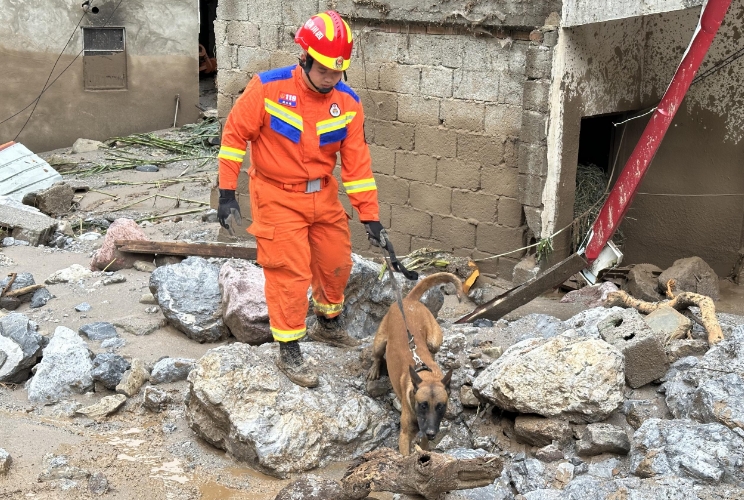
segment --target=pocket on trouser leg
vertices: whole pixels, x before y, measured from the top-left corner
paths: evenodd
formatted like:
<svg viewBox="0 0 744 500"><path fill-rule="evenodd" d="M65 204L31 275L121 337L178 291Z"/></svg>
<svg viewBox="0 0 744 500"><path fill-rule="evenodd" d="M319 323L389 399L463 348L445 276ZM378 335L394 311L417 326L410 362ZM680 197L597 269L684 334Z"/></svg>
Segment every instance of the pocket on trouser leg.
<svg viewBox="0 0 744 500"><path fill-rule="evenodd" d="M264 268L276 268L284 265L283 253L277 252L273 243L275 232L275 227L260 223L254 221L246 231L255 236L257 245L257 258L256 262Z"/></svg>

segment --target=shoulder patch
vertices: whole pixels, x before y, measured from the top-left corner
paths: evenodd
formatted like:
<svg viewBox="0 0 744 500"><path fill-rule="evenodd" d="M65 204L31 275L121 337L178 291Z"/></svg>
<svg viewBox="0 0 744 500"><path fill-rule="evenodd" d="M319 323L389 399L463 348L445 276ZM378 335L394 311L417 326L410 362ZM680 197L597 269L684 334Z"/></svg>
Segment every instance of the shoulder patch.
<svg viewBox="0 0 744 500"><path fill-rule="evenodd" d="M338 84L336 84L335 89L350 95L356 102L360 102L360 98L359 97L347 84L340 80Z"/></svg>
<svg viewBox="0 0 744 500"><path fill-rule="evenodd" d="M292 78L292 71L296 66L286 66L288 67L277 68L258 73L258 76L262 84L265 84L270 82L284 80Z"/></svg>

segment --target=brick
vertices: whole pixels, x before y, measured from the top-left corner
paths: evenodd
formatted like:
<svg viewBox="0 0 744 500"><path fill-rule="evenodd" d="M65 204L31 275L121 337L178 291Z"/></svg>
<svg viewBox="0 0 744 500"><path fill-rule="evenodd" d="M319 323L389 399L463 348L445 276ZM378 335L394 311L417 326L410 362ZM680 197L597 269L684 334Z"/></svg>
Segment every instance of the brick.
<svg viewBox="0 0 744 500"><path fill-rule="evenodd" d="M373 172L389 175L393 175L395 172L395 152L387 148L373 144L369 145L369 149L372 160L372 166Z"/></svg>
<svg viewBox="0 0 744 500"><path fill-rule="evenodd" d="M299 46L295 43L294 38L296 31L298 27L282 25L279 28L278 38L277 40L278 50L291 53L295 56L296 60L300 53ZM270 24L276 24L276 19L270 22Z"/></svg>
<svg viewBox="0 0 744 500"><path fill-rule="evenodd" d="M398 96L398 120L402 122L429 125L436 126L440 124L439 116L440 100L435 98L400 94Z"/></svg>
<svg viewBox="0 0 744 500"><path fill-rule="evenodd" d="M227 35L227 28L228 22L223 20L215 20L213 24L214 28L215 43L216 47L224 44L227 45L226 39Z"/></svg>
<svg viewBox="0 0 744 500"><path fill-rule="evenodd" d="M406 232L388 231L388 234L395 250L397 256L401 256L408 255L411 251L411 240L412 238L410 234Z"/></svg>
<svg viewBox="0 0 744 500"><path fill-rule="evenodd" d="M442 249L446 251L452 251L456 248L466 247L471 248L475 248L476 225L469 221L453 217L447 217L438 215L434 215L432 219L432 237L442 242Z"/></svg>
<svg viewBox="0 0 744 500"><path fill-rule="evenodd" d="M539 112L524 110L522 116L522 124L520 136L520 142L538 145L547 143L547 115Z"/></svg>
<svg viewBox="0 0 744 500"><path fill-rule="evenodd" d="M453 94L453 70L451 69L439 66L423 66L421 72L420 89L420 93L425 96L444 97L451 97Z"/></svg>
<svg viewBox="0 0 744 500"><path fill-rule="evenodd" d="M364 59L366 63L375 62L387 63L400 61L399 54L399 47L406 39L405 35L390 33L371 31L359 37L355 37L355 46L362 54L356 58L357 60Z"/></svg>
<svg viewBox="0 0 744 500"><path fill-rule="evenodd" d="M456 68L461 66L462 60L460 46L460 36L433 36L425 34L410 34L401 39L401 43L399 51L400 61L407 64L419 64L440 66L446 68Z"/></svg>
<svg viewBox="0 0 744 500"><path fill-rule="evenodd" d="M457 158L467 162L474 162L484 165L488 164L493 165L501 164L503 160L504 146L502 140L498 138L484 135L468 134L458 134L457 139Z"/></svg>
<svg viewBox="0 0 744 500"><path fill-rule="evenodd" d="M526 174L530 175L543 176L547 175L548 170L547 151L547 146L519 143L519 150L518 166L520 174Z"/></svg>
<svg viewBox="0 0 744 500"><path fill-rule="evenodd" d="M375 144L393 149L414 150L414 137L415 129L413 125L394 122L376 120L368 118L366 122L374 125L374 140Z"/></svg>
<svg viewBox="0 0 744 500"><path fill-rule="evenodd" d="M367 89L377 89L379 86L379 67L374 64L354 64L352 61L352 64L347 72L348 79L347 84L358 92Z"/></svg>
<svg viewBox="0 0 744 500"><path fill-rule="evenodd" d="M455 70L453 78L453 89L452 96L459 99L467 99L492 102L498 102L499 92L499 73L493 72L479 72L473 71Z"/></svg>
<svg viewBox="0 0 744 500"><path fill-rule="evenodd" d="M503 226L516 228L522 226L524 221L522 204L518 200L511 198L503 197L499 200L498 207L498 223Z"/></svg>
<svg viewBox="0 0 744 500"><path fill-rule="evenodd" d="M511 257L503 256L498 259L497 267L498 271L498 276L504 279L511 280L515 266L519 263L519 259ZM523 252L518 253L522 254Z"/></svg>
<svg viewBox="0 0 744 500"><path fill-rule="evenodd" d="M537 176L520 174L518 178L519 198L525 205L537 207L542 207L542 195L545 183L545 178Z"/></svg>
<svg viewBox="0 0 744 500"><path fill-rule="evenodd" d="M280 47L280 37L283 31L279 25L260 25L260 48L270 51L278 50Z"/></svg>
<svg viewBox="0 0 744 500"><path fill-rule="evenodd" d="M492 57L495 47L495 40L480 38L468 37L464 37L462 45L463 57L461 68L465 70L476 71L492 71L494 68L494 62Z"/></svg>
<svg viewBox="0 0 744 500"><path fill-rule="evenodd" d="M248 4L241 0L223 0L217 3L217 18L224 21L241 20L249 20L248 11Z"/></svg>
<svg viewBox="0 0 744 500"><path fill-rule="evenodd" d="M249 79L246 73L241 71L231 71L224 70L218 71L217 80L217 86L220 93L230 96L236 96L245 89Z"/></svg>
<svg viewBox="0 0 744 500"><path fill-rule="evenodd" d="M534 207L523 206L523 208L527 225L534 235L542 235L542 209Z"/></svg>
<svg viewBox="0 0 744 500"><path fill-rule="evenodd" d="M493 224L481 223L477 226L476 248L481 251L495 254L499 254L518 249L525 245L523 243L524 228L511 228ZM519 253L510 254L511 257L517 258L521 256Z"/></svg>
<svg viewBox="0 0 744 500"><path fill-rule="evenodd" d="M421 68L418 66L414 66L394 64L382 64L379 69L379 89L381 90L409 94L418 94L420 85L421 73Z"/></svg>
<svg viewBox="0 0 744 500"><path fill-rule="evenodd" d="M431 237L432 216L426 212L407 207L399 206L393 206L391 214L391 223L390 227L396 231L425 238Z"/></svg>
<svg viewBox="0 0 744 500"><path fill-rule="evenodd" d="M271 67L274 68L282 67L291 65L295 65L297 62L297 52L295 51L290 52L280 51L273 51L271 57Z"/></svg>
<svg viewBox="0 0 744 500"><path fill-rule="evenodd" d="M218 93L217 98L217 106L218 116L222 119L226 118L233 106L233 101L232 96L227 96L221 93Z"/></svg>
<svg viewBox="0 0 744 500"><path fill-rule="evenodd" d="M249 6L250 20L256 24L262 26L266 24L278 24L278 22L282 21L282 10L283 12L282 0L261 0L260 8L253 2L249 3L244 0L228 0L231 1L238 1L244 5ZM226 0L219 0L218 5L222 2Z"/></svg>
<svg viewBox="0 0 744 500"><path fill-rule="evenodd" d="M299 27L312 16L326 9L320 7L318 0L290 1L283 0L282 3L282 9L281 11L283 24Z"/></svg>
<svg viewBox="0 0 744 500"><path fill-rule="evenodd" d="M518 155L519 139L517 138L511 137L506 139L504 143L504 165L510 168L517 168L518 164Z"/></svg>
<svg viewBox="0 0 744 500"><path fill-rule="evenodd" d="M352 249L353 252L359 254L372 253L369 251L373 248L369 242L363 225L358 223L354 224L352 223L350 226Z"/></svg>
<svg viewBox="0 0 744 500"><path fill-rule="evenodd" d="M409 181L392 176L382 175L377 175L375 178L378 190L378 196L380 201L390 203L394 205L398 204L402 205L408 203L409 193Z"/></svg>
<svg viewBox="0 0 744 500"><path fill-rule="evenodd" d="M494 254L486 253L476 249L472 251L472 258L478 267L478 269L481 274L494 277L498 276L498 258L492 258Z"/></svg>
<svg viewBox="0 0 744 500"><path fill-rule="evenodd" d="M380 203L379 206L380 210L379 214L381 223L383 227L388 228L391 226L392 216L392 209L393 205L386 203Z"/></svg>
<svg viewBox="0 0 744 500"><path fill-rule="evenodd" d="M452 215L462 219L472 219L481 222L493 223L496 222L497 210L499 196L489 194L482 192L473 192L469 190L453 190L452 195Z"/></svg>
<svg viewBox="0 0 744 500"><path fill-rule="evenodd" d="M552 68L552 52L548 47L531 45L527 50L526 54L525 73L528 79L550 79Z"/></svg>
<svg viewBox="0 0 744 500"><path fill-rule="evenodd" d="M519 197L518 180L518 172L516 168L510 168L503 165L494 166L488 165L483 165L481 169L481 178L480 185L482 190L487 193L515 198Z"/></svg>
<svg viewBox="0 0 744 500"><path fill-rule="evenodd" d="M484 129L486 134L493 135L504 138L511 137L519 137L520 133L522 118L522 110L521 106L517 106L498 104L486 106L485 111Z"/></svg>
<svg viewBox="0 0 744 500"><path fill-rule="evenodd" d="M397 119L398 107L397 95L394 93L370 90L360 91L360 96L366 117L381 120L394 121Z"/></svg>
<svg viewBox="0 0 744 500"><path fill-rule="evenodd" d="M455 188L475 190L480 187L480 164L471 162L465 162L459 159L447 158L438 159L436 173L436 183L445 186Z"/></svg>
<svg viewBox="0 0 744 500"><path fill-rule="evenodd" d="M546 114L549 112L550 96L550 80L529 80L524 83L523 106L525 110L535 111Z"/></svg>
<svg viewBox="0 0 744 500"><path fill-rule="evenodd" d="M395 175L406 179L427 182L435 182L437 171L437 160L431 156L410 152L397 151L395 155Z"/></svg>
<svg viewBox="0 0 744 500"><path fill-rule="evenodd" d="M254 47L259 46L260 42L260 36L259 27L252 23L244 21L233 21L227 25L227 39L228 43L241 46Z"/></svg>
<svg viewBox="0 0 744 500"><path fill-rule="evenodd" d="M515 75L508 73L501 74L499 81L499 93L498 102L500 103L512 105L522 105L523 101L523 95L525 79L524 76L519 75Z"/></svg>
<svg viewBox="0 0 744 500"><path fill-rule="evenodd" d="M238 67L243 71L250 74L267 70L271 68L271 52L262 48L252 47L238 47Z"/></svg>
<svg viewBox="0 0 744 500"><path fill-rule="evenodd" d="M238 60L237 53L237 46L225 45L216 45L216 56L218 63L218 70L217 77L219 82L219 72L225 70L229 70L237 67Z"/></svg>
<svg viewBox="0 0 744 500"><path fill-rule="evenodd" d="M420 153L440 157L455 157L457 149L457 134L442 127L434 127L419 125L415 129L415 150Z"/></svg>
<svg viewBox="0 0 744 500"><path fill-rule="evenodd" d="M549 47L555 47L558 41L559 35L557 30L552 30L544 33L543 45Z"/></svg>
<svg viewBox="0 0 744 500"><path fill-rule="evenodd" d="M481 103L458 100L443 100L441 103L440 117L444 126L453 129L464 129L476 132L483 132L484 128L485 106Z"/></svg>
<svg viewBox="0 0 744 500"><path fill-rule="evenodd" d="M529 43L515 42L510 47L507 55L508 63L508 71L513 74L518 75L525 75L526 67L526 60Z"/></svg>
<svg viewBox="0 0 744 500"><path fill-rule="evenodd" d="M412 236L411 243L411 251L425 248L430 249L439 249L441 244L439 240L434 239L422 238L416 236Z"/></svg>
<svg viewBox="0 0 744 500"><path fill-rule="evenodd" d="M449 188L415 181L410 184L409 202L411 206L416 209L423 210L438 214L448 215L451 211L451 200L452 190Z"/></svg>

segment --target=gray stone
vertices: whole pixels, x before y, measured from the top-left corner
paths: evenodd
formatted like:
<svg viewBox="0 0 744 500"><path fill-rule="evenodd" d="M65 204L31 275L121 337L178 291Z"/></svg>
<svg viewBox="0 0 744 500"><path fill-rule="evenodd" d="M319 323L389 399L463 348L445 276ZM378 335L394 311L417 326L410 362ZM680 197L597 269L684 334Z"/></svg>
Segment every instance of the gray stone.
<svg viewBox="0 0 744 500"><path fill-rule="evenodd" d="M311 474L300 477L281 489L274 500L294 500L298 499L307 500L323 500L337 498L346 498L347 496L339 483L331 479L322 478Z"/></svg>
<svg viewBox="0 0 744 500"><path fill-rule="evenodd" d="M605 423L595 423L587 425L581 437L581 438L576 444L577 454L587 456L598 455L604 453L611 453L625 455L630 451L630 441L624 430L619 427Z"/></svg>
<svg viewBox="0 0 744 500"><path fill-rule="evenodd" d="M553 444L550 444L541 448L536 451L535 456L538 460L545 462L554 462L559 460L563 460L565 456L562 450L558 446Z"/></svg>
<svg viewBox="0 0 744 500"><path fill-rule="evenodd" d="M143 165L139 165L135 167L135 170L141 172L158 172L160 168L155 165L151 164L145 164Z"/></svg>
<svg viewBox="0 0 744 500"><path fill-rule="evenodd" d="M653 418L666 419L672 417L663 401L657 402L646 400L626 400L623 405L622 412L626 416L626 420L629 425L637 430L646 420Z"/></svg>
<svg viewBox="0 0 744 500"><path fill-rule="evenodd" d="M11 467L12 462L12 458L10 454L4 449L0 448L0 475L6 475Z"/></svg>
<svg viewBox="0 0 744 500"><path fill-rule="evenodd" d="M670 338L680 339L686 338L691 331L692 327L692 321L671 307L660 307L643 318L647 325L652 329L659 339L665 346Z"/></svg>
<svg viewBox="0 0 744 500"><path fill-rule="evenodd" d="M53 217L61 216L68 213L72 205L75 192L73 187L64 182L59 182L44 190L26 193L23 197L23 203L30 206L37 208L43 213Z"/></svg>
<svg viewBox="0 0 744 500"><path fill-rule="evenodd" d="M514 429L515 435L519 441L538 447L543 447L554 442L565 442L569 441L572 435L572 429L567 421L559 419L520 415L515 418Z"/></svg>
<svg viewBox="0 0 744 500"><path fill-rule="evenodd" d="M217 214L217 210L213 209L209 209L204 212L201 217L202 222L205 222L214 223L218 222Z"/></svg>
<svg viewBox="0 0 744 500"><path fill-rule="evenodd" d="M88 303L86 301L75 306L75 311L78 312L89 312L92 308L92 306Z"/></svg>
<svg viewBox="0 0 744 500"><path fill-rule="evenodd" d="M83 138L78 138L74 143L72 147L72 153L75 154L86 153L96 151L105 146L102 142L95 140Z"/></svg>
<svg viewBox="0 0 744 500"><path fill-rule="evenodd" d="M718 276L715 272L702 258L696 256L677 260L670 268L662 272L658 279L658 284L659 290L665 290L667 283L670 279L674 279L676 283L674 290L675 294L683 291L687 291L709 296L714 300L718 300L720 295L719 288L719 280Z"/></svg>
<svg viewBox="0 0 744 500"><path fill-rule="evenodd" d="M635 433L632 444L630 469L633 474L643 478L665 476L677 476L705 483L714 484L724 483L744 487L744 470L741 466L744 461L744 438L719 423L702 424L687 420L669 420L648 419Z"/></svg>
<svg viewBox="0 0 744 500"><path fill-rule="evenodd" d="M118 337L118 334L113 324L106 322L96 322L83 325L79 328L79 333L86 335L89 340L98 341Z"/></svg>
<svg viewBox="0 0 744 500"><path fill-rule="evenodd" d="M38 326L24 315L17 313L12 313L0 318L0 351L3 355L4 359L0 366L0 382L20 383L26 381L30 374L30 369L36 364L46 340L37 331Z"/></svg>
<svg viewBox="0 0 744 500"><path fill-rule="evenodd" d="M36 308L42 307L48 303L53 297L52 293L46 288L40 288L33 293L29 307L33 309Z"/></svg>
<svg viewBox="0 0 744 500"><path fill-rule="evenodd" d="M90 477L88 481L88 489L91 494L95 495L100 496L106 493L109 489L109 485L108 481L106 477L103 473L99 472L94 472Z"/></svg>
<svg viewBox="0 0 744 500"><path fill-rule="evenodd" d="M164 315L171 324L191 339L201 342L210 342L226 339L230 332L223 321L219 283L219 268L200 257L190 257L178 264L159 267L151 274L149 285L151 293L156 297Z"/></svg>
<svg viewBox="0 0 744 500"><path fill-rule="evenodd" d="M653 264L639 264L632 267L628 272L627 277L627 281L623 288L634 297L640 300L651 302L656 302L663 299L663 295L658 292L658 277L663 271Z"/></svg>
<svg viewBox="0 0 744 500"><path fill-rule="evenodd" d="M516 286L536 277L540 271L540 267L536 260L534 255L528 255L520 260L513 269L512 279L512 283Z"/></svg>
<svg viewBox="0 0 744 500"><path fill-rule="evenodd" d="M149 373L140 359L136 358L132 360L130 369L125 372L124 373L120 382L115 389L117 393L132 397L136 394L144 383L149 377Z"/></svg>
<svg viewBox="0 0 744 500"><path fill-rule="evenodd" d="M122 347L126 346L126 341L122 338L113 338L104 340L101 344L101 349L106 349L111 351L115 351Z"/></svg>
<svg viewBox="0 0 744 500"><path fill-rule="evenodd" d="M611 308L597 307L592 308L582 311L565 321L566 327L575 330L578 335L589 338L602 339L597 326L599 324L608 317L614 314L622 314L623 308L615 306Z"/></svg>
<svg viewBox="0 0 744 500"><path fill-rule="evenodd" d="M146 294L142 294L139 300L139 303L144 304L156 305L157 301L155 297L150 293L144 293Z"/></svg>
<svg viewBox="0 0 744 500"><path fill-rule="evenodd" d="M148 386L144 388L143 399L143 403L144 407L154 412L158 412L163 411L170 400L168 393L164 390L153 386Z"/></svg>
<svg viewBox="0 0 744 500"><path fill-rule="evenodd" d="M134 261L133 268L142 272L152 272L157 268L153 262L149 262L140 260Z"/></svg>
<svg viewBox="0 0 744 500"><path fill-rule="evenodd" d="M109 285L127 282L127 278L123 275L117 274L115 274L111 276L103 279L102 283L104 286Z"/></svg>
<svg viewBox="0 0 744 500"><path fill-rule="evenodd" d="M567 330L565 323L559 319L549 315L537 313L531 313L516 320L509 323L509 328L516 337L518 341L534 338L541 338L546 339L554 337Z"/></svg>
<svg viewBox="0 0 744 500"><path fill-rule="evenodd" d="M669 366L663 345L645 322L637 310L631 308L623 310L621 314L612 314L597 325L603 339L621 351L625 359L625 374L628 385L633 388L638 388L662 377L667 371Z"/></svg>
<svg viewBox="0 0 744 500"><path fill-rule="evenodd" d="M577 290L571 291L562 297L560 303L575 303L582 304L588 307L598 307L603 305L609 293L615 292L619 290L615 284L611 282L603 282L599 284L586 286Z"/></svg>
<svg viewBox="0 0 744 500"><path fill-rule="evenodd" d="M45 245L53 234L56 228L57 224L56 220L42 213L37 209L25 205L5 197L0 197L0 226L7 228L9 235L17 240L25 241L34 246Z"/></svg>
<svg viewBox="0 0 744 500"><path fill-rule="evenodd" d="M270 475L279 477L324 466L331 462L351 460L379 446L396 431L388 412L375 401L356 390L350 389L358 379L347 374L345 368L354 355L316 342L303 344L304 357L319 372L320 386L316 389L302 388L289 381L276 367L273 360L277 354L275 344L265 344L255 347L240 342L209 350L189 375L191 389L187 404L187 417L191 428L199 436L215 446L226 451L237 460L246 461L254 468Z"/></svg>
<svg viewBox="0 0 744 500"><path fill-rule="evenodd" d="M548 476L545 465L538 460L531 458L521 458L514 460L510 466L506 466L505 469L510 479L511 483L519 494L523 495L529 492L545 488L551 482Z"/></svg>
<svg viewBox="0 0 744 500"><path fill-rule="evenodd" d="M565 418L573 422L594 422L604 420L623 403L624 371L622 354L615 348L603 341L578 337L573 330L549 339L529 339L513 345L498 359L477 376L473 384L476 394L503 409L520 413L531 413L549 417Z"/></svg>
<svg viewBox="0 0 744 500"><path fill-rule="evenodd" d="M667 351L667 356L670 362L673 362L688 356L702 356L709 350L710 345L706 339L683 339L679 340L674 340L666 347Z"/></svg>
<svg viewBox="0 0 744 500"><path fill-rule="evenodd" d="M117 386L121 381L124 373L131 367L130 363L121 356L109 353L102 353L95 356L93 360L93 368L91 374L93 379L102 383L108 390L115 390Z"/></svg>
<svg viewBox="0 0 744 500"><path fill-rule="evenodd" d="M92 419L101 419L113 413L123 406L127 399L126 395L118 394L108 396L104 397L97 403L93 405L78 409L76 413L84 415Z"/></svg>
<svg viewBox="0 0 744 500"><path fill-rule="evenodd" d="M229 260L220 268L219 277L219 286L224 309L223 317L225 324L233 335L241 342L256 345L274 341L270 329L268 311L264 291L265 279L261 268L249 262L241 260Z"/></svg>
<svg viewBox="0 0 744 500"><path fill-rule="evenodd" d="M195 360L182 358L165 358L156 362L150 374L150 383L157 384L186 380L188 375L195 365Z"/></svg>
<svg viewBox="0 0 744 500"><path fill-rule="evenodd" d="M476 408L480 406L480 400L474 395L472 386L467 385L463 385L460 390L460 401L464 408Z"/></svg>
<svg viewBox="0 0 744 500"><path fill-rule="evenodd" d="M33 377L28 384L28 397L31 402L47 404L53 403L61 400L73 393L85 393L93 387L92 368L92 356L85 343L73 330L63 326L58 326L55 331L47 347L43 349L43 357Z"/></svg>
<svg viewBox="0 0 744 500"><path fill-rule="evenodd" d="M115 327L119 328L132 335L139 336L143 336L148 335L163 327L167 326L167 320L161 316L144 316L141 314L114 319L112 322Z"/></svg>
<svg viewBox="0 0 744 500"><path fill-rule="evenodd" d="M86 479L90 476L90 472L84 469L70 465L68 457L64 455L45 454L42 460L44 469L37 479L40 482L60 480Z"/></svg>
<svg viewBox="0 0 744 500"><path fill-rule="evenodd" d="M91 271L78 264L72 264L70 267L57 271L48 277L45 281L46 284L73 283L85 278L91 277L92 273Z"/></svg>
<svg viewBox="0 0 744 500"><path fill-rule="evenodd" d="M0 307L1 307L7 310L15 310L24 302L30 302L33 296L33 291L19 296L13 297L4 296L0 298ZM36 284L31 273L25 272L23 273L18 273L10 286L9 291L15 291ZM10 282L12 276L9 276L0 281L0 289L4 289Z"/></svg>

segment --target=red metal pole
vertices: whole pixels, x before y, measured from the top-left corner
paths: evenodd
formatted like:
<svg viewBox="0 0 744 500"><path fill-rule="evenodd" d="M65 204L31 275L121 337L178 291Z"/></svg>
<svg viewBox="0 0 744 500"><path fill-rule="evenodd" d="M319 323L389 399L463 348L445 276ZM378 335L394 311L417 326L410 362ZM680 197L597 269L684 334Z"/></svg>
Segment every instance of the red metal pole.
<svg viewBox="0 0 744 500"><path fill-rule="evenodd" d="M593 233L585 252L585 257L590 263L596 259L603 248L613 235L628 210L636 191L676 113L719 28L732 0L710 0L703 7L699 24L691 42L670 84L656 109L603 206L592 228Z"/></svg>

